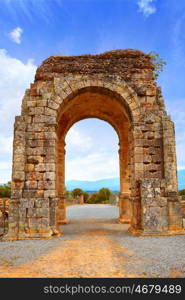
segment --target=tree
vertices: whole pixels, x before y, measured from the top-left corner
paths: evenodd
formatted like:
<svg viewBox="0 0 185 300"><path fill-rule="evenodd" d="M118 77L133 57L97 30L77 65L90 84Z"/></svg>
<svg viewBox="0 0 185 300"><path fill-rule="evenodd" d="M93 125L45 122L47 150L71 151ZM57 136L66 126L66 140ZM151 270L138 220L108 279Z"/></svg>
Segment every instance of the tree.
<svg viewBox="0 0 185 300"><path fill-rule="evenodd" d="M89 199L88 198L87 203L92 204L104 203L108 203L111 196L113 195L111 191L107 188L101 188L99 191L92 194L90 194Z"/></svg>
<svg viewBox="0 0 185 300"><path fill-rule="evenodd" d="M8 184L0 185L0 197L4 198L3 197L9 198L11 195L11 182L6 183Z"/></svg>
<svg viewBox="0 0 185 300"><path fill-rule="evenodd" d="M179 195L185 195L185 189L183 189L179 191Z"/></svg>
<svg viewBox="0 0 185 300"><path fill-rule="evenodd" d="M66 190L65 192L66 200L72 201L73 199L73 197L72 192Z"/></svg>
<svg viewBox="0 0 185 300"><path fill-rule="evenodd" d="M179 195L182 196L182 199L185 200L185 189L183 189L179 191Z"/></svg>
<svg viewBox="0 0 185 300"><path fill-rule="evenodd" d="M104 202L109 201L109 199L112 194L112 192L107 188L101 188L98 192L97 198L99 203L103 203Z"/></svg>
<svg viewBox="0 0 185 300"><path fill-rule="evenodd" d="M83 193L84 199L84 203L88 203L89 196L90 195L86 192Z"/></svg>
<svg viewBox="0 0 185 300"><path fill-rule="evenodd" d="M89 198L88 201L88 203L92 204L96 204L97 202L97 197L98 193L92 193Z"/></svg>
<svg viewBox="0 0 185 300"><path fill-rule="evenodd" d="M158 53L151 51L149 54L151 58L152 62L154 66L154 73L153 71L155 79L157 79L162 71L163 71L163 69L166 64L166 62L162 59Z"/></svg>
<svg viewBox="0 0 185 300"><path fill-rule="evenodd" d="M76 189L73 189L72 194L74 198L76 198L83 194L84 193L82 189L78 188L74 188Z"/></svg>

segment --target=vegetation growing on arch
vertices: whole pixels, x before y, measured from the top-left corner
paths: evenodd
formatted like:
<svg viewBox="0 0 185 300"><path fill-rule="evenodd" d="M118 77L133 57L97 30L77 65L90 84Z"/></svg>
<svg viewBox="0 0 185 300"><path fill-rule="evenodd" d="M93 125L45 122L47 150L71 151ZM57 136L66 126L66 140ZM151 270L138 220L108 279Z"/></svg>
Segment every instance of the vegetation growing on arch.
<svg viewBox="0 0 185 300"><path fill-rule="evenodd" d="M157 79L162 71L163 71L164 67L166 64L166 62L161 58L159 54L153 51L152 50L149 54L151 58L152 62L154 66L154 73L153 71L155 79Z"/></svg>

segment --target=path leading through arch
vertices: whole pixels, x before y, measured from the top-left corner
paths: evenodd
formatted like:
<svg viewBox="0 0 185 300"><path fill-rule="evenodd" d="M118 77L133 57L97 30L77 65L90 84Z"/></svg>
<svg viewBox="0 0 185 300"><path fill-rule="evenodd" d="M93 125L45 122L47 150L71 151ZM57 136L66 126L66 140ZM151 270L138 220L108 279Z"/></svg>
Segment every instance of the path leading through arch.
<svg viewBox="0 0 185 300"><path fill-rule="evenodd" d="M63 233L61 237L47 240L29 240L1 243L0 254L0 277L58 277L62 278L69 277L139 277L185 277L185 272L184 251L185 241L183 236L158 237L145 238L143 237L138 238L131 236L127 233L127 225L119 224L115 222L118 215L118 208L110 205L75 205L67 208L67 213L70 219L70 223L63 227Z"/></svg>

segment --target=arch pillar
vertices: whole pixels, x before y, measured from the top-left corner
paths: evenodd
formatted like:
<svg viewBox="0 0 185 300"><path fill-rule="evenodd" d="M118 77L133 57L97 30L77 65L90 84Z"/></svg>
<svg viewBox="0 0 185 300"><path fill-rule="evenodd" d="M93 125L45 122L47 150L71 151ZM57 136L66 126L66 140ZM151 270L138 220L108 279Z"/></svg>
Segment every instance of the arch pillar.
<svg viewBox="0 0 185 300"><path fill-rule="evenodd" d="M120 169L120 184L119 203L119 217L118 222L121 223L130 223L132 214L132 210L130 196L130 191L129 172L129 167L128 162L129 150L128 139L125 138L123 141L121 138L119 151Z"/></svg>
<svg viewBox="0 0 185 300"><path fill-rule="evenodd" d="M68 222L68 220L66 216L66 205L65 186L65 152L66 154L65 145L66 145L64 139L62 138L60 138L58 142L58 146L57 167L57 188L58 194L57 203L57 207L56 211L57 211L56 219L57 225L67 224Z"/></svg>

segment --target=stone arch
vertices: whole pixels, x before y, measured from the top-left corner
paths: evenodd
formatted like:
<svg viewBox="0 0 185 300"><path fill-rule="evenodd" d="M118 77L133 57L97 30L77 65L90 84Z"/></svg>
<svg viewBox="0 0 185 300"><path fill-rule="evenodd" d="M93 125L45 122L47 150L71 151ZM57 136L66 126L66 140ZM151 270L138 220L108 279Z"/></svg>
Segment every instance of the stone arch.
<svg viewBox="0 0 185 300"><path fill-rule="evenodd" d="M68 95L61 103L58 112L57 120L58 132L59 158L57 166L59 171L57 177L58 187L57 187L60 200L58 215L58 221L61 225L67 223L64 200L65 198L64 192L65 188L65 181L64 177L65 171L64 166L65 168L65 135L71 126L78 121L87 118L98 118L108 122L114 128L118 135L119 141L119 154L120 176L120 216L119 221L126 223L130 222L131 216L131 205L129 197L130 192L129 179L129 168L128 164L129 148L128 141L129 129L133 120L130 107L120 95L117 91L111 91L111 90L99 85L98 87L93 84L93 86L87 86L79 89ZM124 95L126 95L125 91Z"/></svg>
<svg viewBox="0 0 185 300"><path fill-rule="evenodd" d="M59 224L65 222L65 211L63 187L59 187L61 181L64 185L64 138L65 134L72 124L82 118L96 116L110 122L119 134L120 146L119 150L121 187L120 200L120 222L130 222L130 232L139 235L155 235L184 234L181 209L181 203L177 193L176 157L175 144L174 125L166 112L160 88L156 84L153 74L153 67L150 56L137 50L128 49L112 51L97 55L88 55L72 57L64 57L56 56L46 59L37 70L34 82L26 92L22 104L21 116L15 118L12 181L12 191L10 205L8 233L3 240L47 238L60 233ZM132 218L127 214L131 206L132 212ZM83 107L89 108L87 112L83 110Z"/></svg>
<svg viewBox="0 0 185 300"><path fill-rule="evenodd" d="M111 93L122 101L127 108L131 117L134 122L137 122L140 107L137 95L135 91L130 87L128 85L125 81L118 76L113 76L110 81L110 77L106 78L106 76L89 76L77 76L77 78L74 77L72 80L65 77L58 77L54 78L54 86L55 92L58 97L58 101L61 106L63 101L67 101L72 98L81 91L88 89L95 89L104 90L105 93Z"/></svg>

